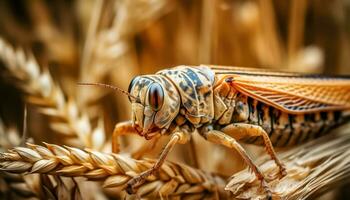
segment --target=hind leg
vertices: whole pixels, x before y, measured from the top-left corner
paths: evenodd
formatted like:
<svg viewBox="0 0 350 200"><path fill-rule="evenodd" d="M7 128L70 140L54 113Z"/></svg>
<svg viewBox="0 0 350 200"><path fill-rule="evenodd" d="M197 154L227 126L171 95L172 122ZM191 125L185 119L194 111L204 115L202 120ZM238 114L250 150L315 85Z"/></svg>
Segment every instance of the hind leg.
<svg viewBox="0 0 350 200"><path fill-rule="evenodd" d="M200 133L205 139L209 141L214 143L223 145L227 147L235 149L242 157L246 163L252 170L261 184L261 187L266 193L269 200L272 196L272 194L270 190L264 177L257 166L252 162L252 160L247 153L239 143L233 138L220 131L214 130L204 130L200 131Z"/></svg>
<svg viewBox="0 0 350 200"><path fill-rule="evenodd" d="M276 154L270 139L268 135L264 129L261 126L248 124L240 123L234 123L236 124L231 124L227 126L222 129L223 132L228 134L231 135L238 140L242 138L261 136L264 142L265 148L267 152L274 161L279 168L280 175L280 179L286 175L286 171L285 167L282 163L278 158Z"/></svg>

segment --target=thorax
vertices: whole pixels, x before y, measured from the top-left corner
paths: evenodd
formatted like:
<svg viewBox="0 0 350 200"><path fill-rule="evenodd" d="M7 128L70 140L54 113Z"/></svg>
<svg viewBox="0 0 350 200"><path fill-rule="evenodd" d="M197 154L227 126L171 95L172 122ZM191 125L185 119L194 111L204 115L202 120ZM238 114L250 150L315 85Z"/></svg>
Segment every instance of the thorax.
<svg viewBox="0 0 350 200"><path fill-rule="evenodd" d="M202 68L198 67L196 68L184 66L173 68L161 71L157 73L164 76L173 82L173 83L177 89L181 99L181 105L180 112L178 118L182 118L183 117L193 125L193 126L198 127L205 123L209 123L213 120L214 116L213 88L214 80L214 75L210 69L206 68Z"/></svg>

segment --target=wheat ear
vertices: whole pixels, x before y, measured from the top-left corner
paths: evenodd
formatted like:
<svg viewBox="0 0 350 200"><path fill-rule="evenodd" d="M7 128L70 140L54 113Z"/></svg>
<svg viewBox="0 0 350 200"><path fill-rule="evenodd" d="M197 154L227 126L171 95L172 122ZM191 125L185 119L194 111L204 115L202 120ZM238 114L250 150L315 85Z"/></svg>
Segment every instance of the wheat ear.
<svg viewBox="0 0 350 200"><path fill-rule="evenodd" d="M4 63L9 74L16 79L16 85L26 92L26 101L37 106L39 111L49 117L50 121L50 127L64 138L64 143L69 145L89 147L95 149L101 149L105 143L105 135L102 121L100 121L99 126L94 129L91 126L87 115L79 110L75 102L71 97L67 99L61 89L53 80L50 74L46 68L41 70L34 56L30 54L26 55L22 49L15 49L1 38L0 39L0 58Z"/></svg>
<svg viewBox="0 0 350 200"><path fill-rule="evenodd" d="M52 185L52 181L44 176L42 176L39 174L32 174L26 175L9 173L4 171L0 171L0 183L2 187L0 187L0 198L22 199L31 197L35 197L45 199L49 197L48 193L54 194L58 192L54 188L46 187L48 185ZM0 152L3 152L10 148L12 148L21 144L21 139L17 130L17 129L4 126L0 118ZM69 190L73 191L77 188L75 185ZM70 193L66 190L65 192Z"/></svg>
<svg viewBox="0 0 350 200"><path fill-rule="evenodd" d="M17 147L7 153L0 153L0 165L2 171L16 173L29 173L52 174L61 176L76 177L84 177L90 180L99 180L103 181L103 186L107 188L113 187L122 190L125 188L127 181L141 172L149 168L154 164L155 160L136 160L116 154L107 154L89 150L82 150L77 148L60 146L52 144L45 144L47 147L32 144L28 144L28 148L22 147ZM139 187L136 194L141 197L186 197L194 196L202 198L209 196L228 195L222 191L225 183L224 179L219 176L201 171L182 164L178 164L170 162L165 162L159 173L148 178L146 182Z"/></svg>
<svg viewBox="0 0 350 200"><path fill-rule="evenodd" d="M25 181L23 176L20 174L11 174L4 172L0 172L0 184L4 187L1 187L0 192L0 198L3 196L11 196L14 191L18 194L21 195L23 194L27 196L32 196L33 192L30 187ZM5 126L1 119L0 120L0 152L4 152L5 151L9 148L13 148L15 146L19 145L21 141L17 131L16 129L10 128Z"/></svg>

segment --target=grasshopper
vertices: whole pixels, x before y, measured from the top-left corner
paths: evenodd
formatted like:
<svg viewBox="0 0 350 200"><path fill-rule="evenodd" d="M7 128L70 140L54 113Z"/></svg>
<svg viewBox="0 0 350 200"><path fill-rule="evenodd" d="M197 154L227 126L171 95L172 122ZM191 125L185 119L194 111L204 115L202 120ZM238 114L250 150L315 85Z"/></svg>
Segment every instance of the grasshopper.
<svg viewBox="0 0 350 200"><path fill-rule="evenodd" d="M208 141L235 149L242 157L260 182L268 197L272 195L264 177L258 168L238 141L265 146L266 151L279 168L280 179L286 175L286 169L276 155L274 147L283 147L296 145L321 136L331 129L344 123L350 119L350 79L345 77L329 77L318 75L313 75L248 68L216 66L179 66L174 68L162 70L153 75L144 75L135 77L130 83L128 91L122 91L129 96L132 108L132 120L117 124L113 133L113 152L119 152L117 140L118 136L130 133L136 133L148 140L160 135L171 135L170 140L164 148L153 167L130 180L126 189L128 193L134 193L136 187L145 182L147 177L157 172L169 153L176 144L183 144L189 142L191 135L196 131Z"/></svg>

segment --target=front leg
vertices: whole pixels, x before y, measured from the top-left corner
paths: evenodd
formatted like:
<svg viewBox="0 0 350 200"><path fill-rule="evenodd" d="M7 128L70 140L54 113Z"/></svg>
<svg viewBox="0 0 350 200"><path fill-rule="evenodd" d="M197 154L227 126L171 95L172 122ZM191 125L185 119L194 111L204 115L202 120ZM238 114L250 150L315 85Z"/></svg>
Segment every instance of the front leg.
<svg viewBox="0 0 350 200"><path fill-rule="evenodd" d="M138 134L138 133L134 127L132 122L131 120L129 121L121 122L116 124L113 132L112 139L112 152L115 153L119 153L120 151L120 146L119 139L120 141L120 136L130 134ZM140 148L135 151L137 152L133 152L132 155L133 158L138 159L146 153L153 149L155 146L159 138L160 137L155 137L149 142L143 144Z"/></svg>
<svg viewBox="0 0 350 200"><path fill-rule="evenodd" d="M119 138L120 136L128 134L137 134L137 132L133 126L133 124L131 120L129 121L128 121L117 123L114 129L112 137L112 152L115 153L119 153L120 149Z"/></svg>
<svg viewBox="0 0 350 200"><path fill-rule="evenodd" d="M284 177L287 173L285 168L281 161L278 158L274 150L273 146L269 137L265 130L260 126L242 123L236 123L223 127L225 128L221 129L224 133L231 135L236 139L239 140L244 137L252 137L261 136L263 139L265 147L267 152L274 161L279 168L280 176L280 178Z"/></svg>
<svg viewBox="0 0 350 200"><path fill-rule="evenodd" d="M252 160L242 146L233 138L220 131L216 130L212 130L212 128L210 127L203 127L200 131L200 133L205 139L214 143L223 145L227 147L235 149L241 156L249 167L250 167L260 182L262 187L265 191L269 200L272 197L271 192L264 177L257 166L254 164Z"/></svg>
<svg viewBox="0 0 350 200"><path fill-rule="evenodd" d="M156 163L155 163L153 167L143 172L139 175L133 178L127 182L127 186L126 191L130 194L136 193L135 192L135 188L140 185L144 183L149 176L156 173L160 168L164 162L168 154L173 148L176 144L183 144L187 143L190 139L190 135L186 132L177 132L173 133L170 140L162 151Z"/></svg>

